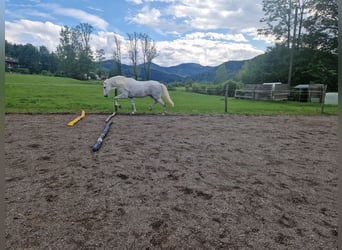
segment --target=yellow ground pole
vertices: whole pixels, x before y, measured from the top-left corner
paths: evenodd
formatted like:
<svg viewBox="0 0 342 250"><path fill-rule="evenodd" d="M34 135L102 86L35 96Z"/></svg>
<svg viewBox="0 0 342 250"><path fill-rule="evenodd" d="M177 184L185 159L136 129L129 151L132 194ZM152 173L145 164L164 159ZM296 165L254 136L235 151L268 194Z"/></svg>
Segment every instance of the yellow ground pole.
<svg viewBox="0 0 342 250"><path fill-rule="evenodd" d="M67 126L72 126L85 117L85 112L83 109L81 115L76 118L68 123Z"/></svg>

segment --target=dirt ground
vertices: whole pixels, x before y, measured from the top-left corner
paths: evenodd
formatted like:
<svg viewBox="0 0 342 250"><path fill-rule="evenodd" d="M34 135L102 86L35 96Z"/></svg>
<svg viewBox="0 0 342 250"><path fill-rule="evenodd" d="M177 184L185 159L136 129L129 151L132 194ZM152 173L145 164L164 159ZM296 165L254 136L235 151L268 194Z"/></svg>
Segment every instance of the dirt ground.
<svg viewBox="0 0 342 250"><path fill-rule="evenodd" d="M259 116L227 115L134 115L117 115L100 150L94 153L91 149L104 127L106 115L88 115L72 128L65 125L78 114L50 115L6 114L5 133L6 186L5 201L7 206L6 233L6 249L245 249L337 249L337 116Z"/></svg>

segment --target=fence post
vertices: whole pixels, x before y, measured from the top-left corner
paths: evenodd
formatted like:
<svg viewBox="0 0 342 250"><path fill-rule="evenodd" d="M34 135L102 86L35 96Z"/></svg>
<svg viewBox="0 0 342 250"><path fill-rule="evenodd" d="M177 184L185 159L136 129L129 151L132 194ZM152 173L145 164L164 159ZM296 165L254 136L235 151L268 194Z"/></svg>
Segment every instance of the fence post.
<svg viewBox="0 0 342 250"><path fill-rule="evenodd" d="M323 114L324 110L325 97L327 86L328 85L324 85L322 91L321 106L321 112L319 113Z"/></svg>
<svg viewBox="0 0 342 250"><path fill-rule="evenodd" d="M114 102L114 112L116 113L118 108L115 104L115 100ZM117 88L115 88L114 91L114 97L117 96L118 92L117 93Z"/></svg>
<svg viewBox="0 0 342 250"><path fill-rule="evenodd" d="M228 90L229 86L230 85L226 84L225 89L225 113L229 112L228 111Z"/></svg>

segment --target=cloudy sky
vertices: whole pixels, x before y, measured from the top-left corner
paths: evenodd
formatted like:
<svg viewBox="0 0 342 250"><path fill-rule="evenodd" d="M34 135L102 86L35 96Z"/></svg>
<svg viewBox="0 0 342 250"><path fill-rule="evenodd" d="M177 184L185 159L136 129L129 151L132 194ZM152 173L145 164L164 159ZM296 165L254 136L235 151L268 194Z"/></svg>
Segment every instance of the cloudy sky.
<svg viewBox="0 0 342 250"><path fill-rule="evenodd" d="M267 47L273 44L271 38L257 36L257 28L263 27L259 20L263 17L262 6L262 0L126 0L43 0L5 0L5 37L8 42L20 44L30 43L36 46L45 45L51 51L55 51L59 41L59 32L64 25L74 27L81 23L90 23L94 29L91 39L92 50L104 49L109 60L114 50L114 34L118 35L123 41L122 50L123 57L125 57L126 46L124 41L127 37L127 33L140 32L146 33L156 42L159 55L153 62L163 66L171 66L183 63L197 63L207 66L215 66L227 61L249 59L263 53ZM127 59L123 58L123 63L128 63Z"/></svg>

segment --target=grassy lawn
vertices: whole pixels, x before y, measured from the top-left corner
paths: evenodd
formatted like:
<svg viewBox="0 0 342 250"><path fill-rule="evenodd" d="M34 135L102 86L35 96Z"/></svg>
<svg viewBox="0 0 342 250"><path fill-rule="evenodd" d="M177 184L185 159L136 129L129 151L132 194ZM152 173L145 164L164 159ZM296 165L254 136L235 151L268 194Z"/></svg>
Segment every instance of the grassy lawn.
<svg viewBox="0 0 342 250"><path fill-rule="evenodd" d="M109 98L104 98L102 90L102 81L80 81L68 78L33 75L5 74L5 108L6 112L12 112L23 113L27 112L40 113L48 112L73 113L79 113L82 109L90 113L109 113L113 111L113 91ZM243 100L232 98L228 98L228 113L241 114L269 114L312 115L320 114L320 104L316 103L280 102ZM224 114L224 97L198 94L178 90L176 91L170 91L170 95L175 104L174 108L168 106L169 113L192 114ZM138 112L143 113L159 113L163 110L160 105L156 105L152 112L148 111L148 106L152 103L152 99L148 97L135 99ZM325 105L324 110L325 114L337 115L339 106ZM120 100L121 107L120 112L127 113L131 111L129 100Z"/></svg>

